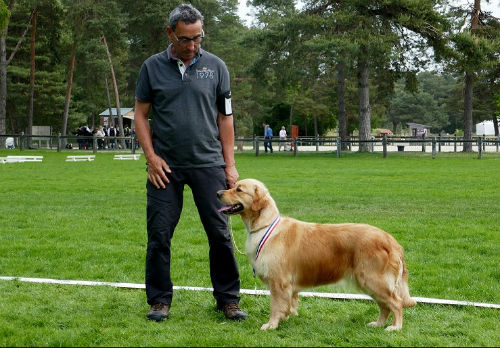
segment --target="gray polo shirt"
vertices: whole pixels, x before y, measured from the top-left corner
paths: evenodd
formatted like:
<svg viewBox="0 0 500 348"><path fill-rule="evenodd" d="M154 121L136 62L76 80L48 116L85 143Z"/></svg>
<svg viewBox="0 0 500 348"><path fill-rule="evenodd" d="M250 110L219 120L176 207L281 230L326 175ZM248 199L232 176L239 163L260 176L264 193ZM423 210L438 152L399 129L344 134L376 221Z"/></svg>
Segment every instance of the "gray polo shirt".
<svg viewBox="0 0 500 348"><path fill-rule="evenodd" d="M220 58L200 48L198 56L185 70L183 75L179 68L177 59L171 55L171 47L149 58L143 63L139 75L136 90L136 99L152 104L153 119L152 126L152 135L153 145L156 153L164 159L171 168L198 168L224 165L222 150L217 123L218 112L217 99L230 91L230 82L229 73L225 64Z"/></svg>

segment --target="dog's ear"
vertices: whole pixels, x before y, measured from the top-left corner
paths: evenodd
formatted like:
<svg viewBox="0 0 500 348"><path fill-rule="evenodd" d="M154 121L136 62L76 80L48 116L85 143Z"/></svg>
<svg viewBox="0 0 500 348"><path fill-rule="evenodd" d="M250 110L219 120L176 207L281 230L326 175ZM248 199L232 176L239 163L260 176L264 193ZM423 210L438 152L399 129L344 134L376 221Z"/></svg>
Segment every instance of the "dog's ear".
<svg viewBox="0 0 500 348"><path fill-rule="evenodd" d="M255 186L252 205L251 207L253 211L258 211L264 208L267 202L267 194L266 190L258 186Z"/></svg>

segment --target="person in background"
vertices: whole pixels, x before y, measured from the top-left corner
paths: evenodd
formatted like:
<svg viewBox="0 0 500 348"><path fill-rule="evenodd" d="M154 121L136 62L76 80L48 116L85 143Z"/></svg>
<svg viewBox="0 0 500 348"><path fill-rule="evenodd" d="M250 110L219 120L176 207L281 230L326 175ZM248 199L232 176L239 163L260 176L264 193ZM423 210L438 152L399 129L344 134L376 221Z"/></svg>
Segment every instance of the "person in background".
<svg viewBox="0 0 500 348"><path fill-rule="evenodd" d="M285 127L286 126L282 126L280 131L279 132L279 136L280 140L279 145L279 151L281 151L281 147L283 146L285 150L286 146L286 142L287 134Z"/></svg>
<svg viewBox="0 0 500 348"><path fill-rule="evenodd" d="M271 154L272 152L273 154L272 142L270 141L273 137L273 132L271 127L266 123L264 123L264 134L265 132L264 139L264 145L265 153L267 153L269 148Z"/></svg>
<svg viewBox="0 0 500 348"><path fill-rule="evenodd" d="M97 130L95 134L97 138L97 141L98 149L104 149L104 140L105 134L102 126L100 126Z"/></svg>
<svg viewBox="0 0 500 348"><path fill-rule="evenodd" d="M131 149L130 137L131 135L131 129L130 129L127 124L124 129L124 136L129 138L125 139L126 148L129 149Z"/></svg>
<svg viewBox="0 0 500 348"><path fill-rule="evenodd" d="M210 275L218 310L223 312L226 318L233 320L244 320L248 315L239 308L240 279L228 226L228 218L218 210L223 207L217 198L217 191L233 187L238 178L234 157L234 133L231 103L230 76L225 63L218 57L201 48L201 42L204 36L202 14L191 5L181 4L171 12L168 20L167 33L171 43L166 50L150 57L144 62L140 70L136 88L135 119L135 130L147 162L147 230L148 236L145 279L147 302L151 307L146 316L149 320L162 321L168 317L173 297L170 263L171 259L171 241L182 210L184 186L189 185L209 243ZM153 119L151 132L147 116L152 108Z"/></svg>
<svg viewBox="0 0 500 348"><path fill-rule="evenodd" d="M108 132L109 140L109 148L111 149L115 149L116 139L115 137L118 135L116 129L112 124L109 129L109 134Z"/></svg>

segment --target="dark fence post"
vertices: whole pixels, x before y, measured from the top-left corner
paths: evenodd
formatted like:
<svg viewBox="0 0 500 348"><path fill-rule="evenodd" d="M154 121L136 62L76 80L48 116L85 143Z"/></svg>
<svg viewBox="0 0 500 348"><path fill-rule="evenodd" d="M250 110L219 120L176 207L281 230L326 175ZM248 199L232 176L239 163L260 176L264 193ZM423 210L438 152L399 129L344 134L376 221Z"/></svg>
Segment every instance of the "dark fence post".
<svg viewBox="0 0 500 348"><path fill-rule="evenodd" d="M387 134L384 133L383 136L382 145L383 143L383 158L386 158L387 156Z"/></svg>
<svg viewBox="0 0 500 348"><path fill-rule="evenodd" d="M457 152L457 136L455 136L454 139L454 152Z"/></svg>
<svg viewBox="0 0 500 348"><path fill-rule="evenodd" d="M433 137L432 142L432 158L435 159L436 157L436 137Z"/></svg>
<svg viewBox="0 0 500 348"><path fill-rule="evenodd" d="M341 153L342 141L340 137L337 137L336 141L337 143L337 158L340 158L341 157Z"/></svg>
<svg viewBox="0 0 500 348"><path fill-rule="evenodd" d="M482 138L480 137L479 136L477 142L479 143L477 144L478 148L478 159L481 159L482 157Z"/></svg>
<svg viewBox="0 0 500 348"><path fill-rule="evenodd" d="M61 150L62 145L61 140L61 133L58 133L57 142L57 152L60 152Z"/></svg>
<svg viewBox="0 0 500 348"><path fill-rule="evenodd" d="M422 137L422 152L425 152L425 134L423 134Z"/></svg>
<svg viewBox="0 0 500 348"><path fill-rule="evenodd" d="M438 140L438 152L441 152L441 135L439 135Z"/></svg>
<svg viewBox="0 0 500 348"><path fill-rule="evenodd" d="M97 139L95 134L94 132L92 140L93 146L93 153L97 153Z"/></svg>
<svg viewBox="0 0 500 348"><path fill-rule="evenodd" d="M135 154L136 145L135 142L136 144L135 134L131 134L131 153L134 154Z"/></svg>
<svg viewBox="0 0 500 348"><path fill-rule="evenodd" d="M24 132L21 132L21 134L19 138L19 147L20 151L22 151L24 146Z"/></svg>
<svg viewBox="0 0 500 348"><path fill-rule="evenodd" d="M298 156L297 155L297 137L295 137L294 140L294 157Z"/></svg>
<svg viewBox="0 0 500 348"><path fill-rule="evenodd" d="M254 137L254 141L255 153L256 156L259 156L259 141L257 137Z"/></svg>

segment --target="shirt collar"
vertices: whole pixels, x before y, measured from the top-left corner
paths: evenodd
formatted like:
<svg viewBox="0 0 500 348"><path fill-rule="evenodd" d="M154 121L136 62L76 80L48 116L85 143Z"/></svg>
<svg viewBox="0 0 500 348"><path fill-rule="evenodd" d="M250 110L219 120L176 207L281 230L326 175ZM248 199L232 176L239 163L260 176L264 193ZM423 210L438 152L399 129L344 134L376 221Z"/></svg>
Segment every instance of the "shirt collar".
<svg viewBox="0 0 500 348"><path fill-rule="evenodd" d="M170 44L167 49L167 56L169 60L175 63L177 63L178 60L179 62L179 58L178 58L173 54L172 49L173 44ZM202 56L203 52L202 48L200 47L195 57L191 62L190 65L195 64L198 59Z"/></svg>

